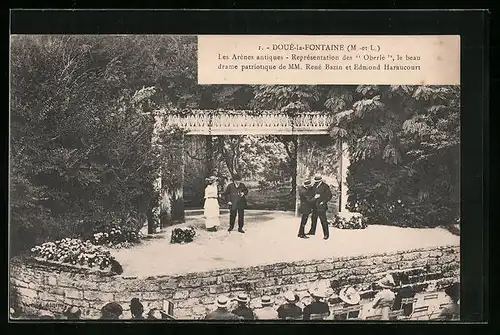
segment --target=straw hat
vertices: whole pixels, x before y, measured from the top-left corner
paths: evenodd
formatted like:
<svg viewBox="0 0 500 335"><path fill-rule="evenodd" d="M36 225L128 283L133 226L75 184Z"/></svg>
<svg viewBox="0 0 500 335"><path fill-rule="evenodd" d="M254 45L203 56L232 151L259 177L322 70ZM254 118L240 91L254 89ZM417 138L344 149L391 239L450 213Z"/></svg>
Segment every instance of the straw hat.
<svg viewBox="0 0 500 335"><path fill-rule="evenodd" d="M326 296L326 290L323 288L319 287L311 290L310 291L311 296L318 298L325 298Z"/></svg>
<svg viewBox="0 0 500 335"><path fill-rule="evenodd" d="M387 275L378 281L377 284L384 288L392 288L396 285L395 284L393 277L389 274L387 274Z"/></svg>
<svg viewBox="0 0 500 335"><path fill-rule="evenodd" d="M317 174L314 176L314 181L317 182L322 181L323 179L321 175Z"/></svg>
<svg viewBox="0 0 500 335"><path fill-rule="evenodd" d="M249 299L248 295L245 293L241 293L237 295L236 300L237 301L243 303L248 303Z"/></svg>
<svg viewBox="0 0 500 335"><path fill-rule="evenodd" d="M295 293L291 291L288 291L284 293L284 297L287 302L294 303L298 302L299 298Z"/></svg>
<svg viewBox="0 0 500 335"><path fill-rule="evenodd" d="M272 298L268 296L264 296L261 298L261 302L262 306L271 306L273 303L272 299L270 299Z"/></svg>
<svg viewBox="0 0 500 335"><path fill-rule="evenodd" d="M55 317L53 313L52 312L43 310L42 312L41 310L40 316L39 314L40 319L55 319Z"/></svg>
<svg viewBox="0 0 500 335"><path fill-rule="evenodd" d="M339 298L344 302L351 305L358 305L361 299L360 294L351 286L342 289L339 293Z"/></svg>
<svg viewBox="0 0 500 335"><path fill-rule="evenodd" d="M303 183L304 187L305 185L306 187L311 185L311 183L312 185L311 180L307 179L309 180L305 180Z"/></svg>
<svg viewBox="0 0 500 335"><path fill-rule="evenodd" d="M227 308L229 304L229 300L226 296L222 295L218 297L216 303L217 307L222 308Z"/></svg>

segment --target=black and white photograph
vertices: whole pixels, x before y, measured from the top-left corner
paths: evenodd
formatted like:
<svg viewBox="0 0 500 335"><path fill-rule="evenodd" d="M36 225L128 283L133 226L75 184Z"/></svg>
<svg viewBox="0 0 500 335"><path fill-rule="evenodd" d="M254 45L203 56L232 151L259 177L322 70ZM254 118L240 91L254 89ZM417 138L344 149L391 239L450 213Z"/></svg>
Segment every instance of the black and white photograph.
<svg viewBox="0 0 500 335"><path fill-rule="evenodd" d="M198 84L198 36L192 35L36 35L10 35L9 284L10 321L37 320L146 320L302 321L460 321L460 185L461 85L341 84L332 85L258 84Z"/></svg>

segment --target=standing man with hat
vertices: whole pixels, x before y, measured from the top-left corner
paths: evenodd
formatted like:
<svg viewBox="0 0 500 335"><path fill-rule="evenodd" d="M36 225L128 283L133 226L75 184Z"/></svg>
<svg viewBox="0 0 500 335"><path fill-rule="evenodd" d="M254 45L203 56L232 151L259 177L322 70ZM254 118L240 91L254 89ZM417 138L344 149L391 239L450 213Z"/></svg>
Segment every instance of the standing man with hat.
<svg viewBox="0 0 500 335"><path fill-rule="evenodd" d="M314 191L312 187L312 184L310 180L305 180L302 186L299 187L299 193L300 203L299 212L302 214L298 236L300 238L309 238L305 234L305 226L310 215L313 209L314 204L315 200L319 198L319 194L314 195Z"/></svg>
<svg viewBox="0 0 500 335"><path fill-rule="evenodd" d="M312 215L312 224L310 230L306 235L315 235L316 227L318 218L320 219L323 230L325 240L329 238L329 229L326 214L327 208L328 210L327 203L333 198L330 188L327 184L323 182L323 179L321 175L317 174L314 178L314 184L313 188L315 193L316 200L313 208Z"/></svg>
<svg viewBox="0 0 500 335"><path fill-rule="evenodd" d="M231 312L234 314L246 320L254 320L255 316L253 312L247 305L249 301L249 296L245 293L241 293L237 295L236 300L238 303L238 307L237 307Z"/></svg>
<svg viewBox="0 0 500 335"><path fill-rule="evenodd" d="M205 316L205 320L240 320L243 319L234 314L229 312L228 309L229 303L230 301L226 296L222 295L217 298L216 303L217 309L209 313Z"/></svg>
<svg viewBox="0 0 500 335"><path fill-rule="evenodd" d="M381 320L389 320L389 313L391 309L394 304L395 299L395 295L393 291L395 287L395 282L393 277L391 274L387 274L375 284L382 289L375 295L375 296L372 302L372 310L378 310L376 314L381 314Z"/></svg>
<svg viewBox="0 0 500 335"><path fill-rule="evenodd" d="M224 193L224 196L227 202L230 209L230 225L228 230L229 232L233 230L235 224L236 216L238 216L238 232L245 233L243 229L244 221L244 210L247 204L246 197L248 190L246 186L241 182L241 177L236 174L233 177L233 182L228 185Z"/></svg>

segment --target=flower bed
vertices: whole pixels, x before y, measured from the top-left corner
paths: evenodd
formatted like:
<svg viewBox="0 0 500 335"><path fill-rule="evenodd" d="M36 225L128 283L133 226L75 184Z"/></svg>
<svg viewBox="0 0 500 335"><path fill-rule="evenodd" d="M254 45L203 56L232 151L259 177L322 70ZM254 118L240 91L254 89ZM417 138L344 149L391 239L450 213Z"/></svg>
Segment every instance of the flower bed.
<svg viewBox="0 0 500 335"><path fill-rule="evenodd" d="M84 266L91 268L97 268L101 270L111 270L115 267L117 262L109 251L100 246L96 246L89 241L84 242L78 239L73 239L68 238L56 241L44 243L31 249L31 255L36 258L48 261L55 261L63 264Z"/></svg>
<svg viewBox="0 0 500 335"><path fill-rule="evenodd" d="M178 228L174 228L172 231L171 239L171 243L187 243L192 242L194 237L196 234L195 228L191 227L180 227Z"/></svg>
<svg viewBox="0 0 500 335"><path fill-rule="evenodd" d="M368 221L366 217L360 215L347 218L336 215L335 217L332 225L337 228L342 229L363 229L367 227L367 223Z"/></svg>
<svg viewBox="0 0 500 335"><path fill-rule="evenodd" d="M108 231L104 232L98 232L93 234L92 239L92 243L96 245L106 245L110 247L120 248L121 247L129 247L133 244L139 242L141 238L141 233L136 231L124 230L117 226L112 228Z"/></svg>

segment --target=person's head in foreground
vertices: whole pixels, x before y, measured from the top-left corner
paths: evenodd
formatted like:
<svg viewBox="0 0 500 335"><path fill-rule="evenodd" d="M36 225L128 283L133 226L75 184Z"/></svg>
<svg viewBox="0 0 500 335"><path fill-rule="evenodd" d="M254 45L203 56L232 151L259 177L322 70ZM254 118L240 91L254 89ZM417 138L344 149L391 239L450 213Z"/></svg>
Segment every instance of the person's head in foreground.
<svg viewBox="0 0 500 335"><path fill-rule="evenodd" d="M360 303L361 299L360 295L354 287L350 286L349 286L340 290L339 294L339 298L344 302L344 304L352 306L357 305Z"/></svg>
<svg viewBox="0 0 500 335"><path fill-rule="evenodd" d="M142 318L144 312L144 308L142 304L139 300L138 298L132 298L130 304L130 310L133 318Z"/></svg>
<svg viewBox="0 0 500 335"><path fill-rule="evenodd" d="M284 293L284 296L286 303L291 304L296 304L299 300L299 296L292 291L288 291Z"/></svg>
<svg viewBox="0 0 500 335"><path fill-rule="evenodd" d="M391 290L395 288L395 282L393 276L390 274L388 274L386 275L376 283L378 287L382 288L383 289L387 289Z"/></svg>
<svg viewBox="0 0 500 335"><path fill-rule="evenodd" d="M321 301L322 299L326 298L327 294L326 295L326 290L322 288L316 288L311 290L310 289L310 294L314 301Z"/></svg>
<svg viewBox="0 0 500 335"><path fill-rule="evenodd" d="M229 298L224 295L222 295L218 297L216 301L216 305L218 309L222 309L227 310L229 306L230 301Z"/></svg>
<svg viewBox="0 0 500 335"><path fill-rule="evenodd" d="M45 310L41 312L39 316L40 319L55 319L55 318L54 314L49 311L45 311Z"/></svg>
<svg viewBox="0 0 500 335"><path fill-rule="evenodd" d="M152 308L148 313L147 318L149 320L159 320L163 319L163 315L160 309L156 308Z"/></svg>
<svg viewBox="0 0 500 335"><path fill-rule="evenodd" d="M233 177L233 181L236 182L240 182L241 180L241 176L239 174L235 174Z"/></svg>
<svg viewBox="0 0 500 335"><path fill-rule="evenodd" d="M460 299L460 283L456 282L451 285L445 288L445 294L449 296L451 299L453 303L458 303L458 302Z"/></svg>
<svg viewBox="0 0 500 335"><path fill-rule="evenodd" d="M272 307L273 303L272 298L266 295L261 297L261 304L263 308L266 307Z"/></svg>
<svg viewBox="0 0 500 335"><path fill-rule="evenodd" d="M78 307L74 306L67 308L63 313L64 316L68 319L72 320L76 320L81 318L81 311Z"/></svg>
<svg viewBox="0 0 500 335"><path fill-rule="evenodd" d="M245 293L241 293L237 295L236 300L237 301L239 305L245 305L249 302L249 298L247 294Z"/></svg>
<svg viewBox="0 0 500 335"><path fill-rule="evenodd" d="M19 312L21 311L17 308L15 308L11 307L10 310L10 318L15 319L19 318L21 313Z"/></svg>
<svg viewBox="0 0 500 335"><path fill-rule="evenodd" d="M111 320L120 318L123 312L123 309L120 304L119 304L115 302L110 302L101 308L101 319Z"/></svg>

